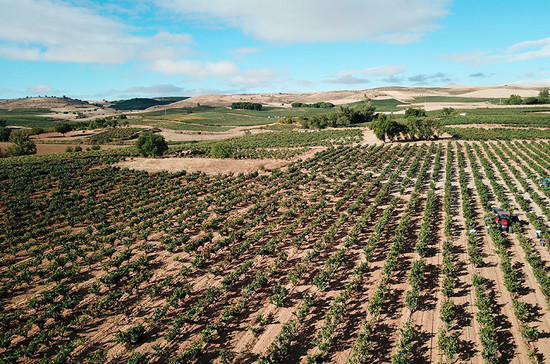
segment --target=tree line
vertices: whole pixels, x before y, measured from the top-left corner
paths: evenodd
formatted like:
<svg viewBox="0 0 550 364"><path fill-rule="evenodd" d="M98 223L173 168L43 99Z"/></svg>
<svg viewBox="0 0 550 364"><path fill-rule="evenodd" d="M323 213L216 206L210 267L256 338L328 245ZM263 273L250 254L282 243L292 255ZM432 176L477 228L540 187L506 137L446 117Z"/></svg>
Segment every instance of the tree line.
<svg viewBox="0 0 550 364"><path fill-rule="evenodd" d="M515 94L510 95L510 97L502 101L506 105L519 105L523 104L527 105L550 104L550 98L548 89L544 89L539 92L538 97L529 97L523 98L519 95Z"/></svg>
<svg viewBox="0 0 550 364"><path fill-rule="evenodd" d="M329 127L340 127L371 122L376 118L376 108L367 100L363 105L356 107L344 106L340 106L338 110L329 114L322 114L310 116L286 117L279 119L279 123L286 124L297 124L304 128L316 128L321 129Z"/></svg>
<svg viewBox="0 0 550 364"><path fill-rule="evenodd" d="M440 120L426 116L425 110L421 109L408 108L405 113L406 118L404 122L398 122L386 114L378 114L377 119L370 124L369 128L373 131L377 138L385 142L387 138L388 141L401 140L427 140L438 137L442 130L442 125Z"/></svg>
<svg viewBox="0 0 550 364"><path fill-rule="evenodd" d="M256 110L261 111L263 107L262 104L258 103L244 102L235 102L231 104L231 109L237 109Z"/></svg>
<svg viewBox="0 0 550 364"><path fill-rule="evenodd" d="M304 108L308 107L309 108L333 108L336 106L332 103L328 102L319 102L311 104L304 103L298 102L293 102L290 107L296 108L300 108L300 107Z"/></svg>

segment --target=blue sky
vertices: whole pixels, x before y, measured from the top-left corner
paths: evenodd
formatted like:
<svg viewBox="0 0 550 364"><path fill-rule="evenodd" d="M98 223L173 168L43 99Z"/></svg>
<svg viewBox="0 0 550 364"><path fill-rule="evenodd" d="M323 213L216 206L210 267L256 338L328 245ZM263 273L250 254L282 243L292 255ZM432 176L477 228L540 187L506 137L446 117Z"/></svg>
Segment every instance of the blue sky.
<svg viewBox="0 0 550 364"><path fill-rule="evenodd" d="M550 2L537 0L516 1L386 0L153 0L122 1L102 0L0 0L0 99L42 95L63 95L86 99L110 99L161 96L190 96L207 93L305 92L312 91L363 89L385 86L420 86L529 84L550 85L550 30L547 19L550 12Z"/></svg>

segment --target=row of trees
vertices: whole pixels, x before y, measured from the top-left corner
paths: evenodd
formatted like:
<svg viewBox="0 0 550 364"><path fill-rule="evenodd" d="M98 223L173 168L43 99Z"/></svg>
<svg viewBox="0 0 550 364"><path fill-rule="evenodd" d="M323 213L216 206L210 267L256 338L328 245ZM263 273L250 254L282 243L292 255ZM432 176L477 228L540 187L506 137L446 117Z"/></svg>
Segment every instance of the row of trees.
<svg viewBox="0 0 550 364"><path fill-rule="evenodd" d="M301 108L299 107L306 108L304 107L313 108L333 108L336 106L332 103L328 102L319 102L311 104L304 103L298 102L294 102L290 105L294 108Z"/></svg>
<svg viewBox="0 0 550 364"><path fill-rule="evenodd" d="M538 97L529 97L523 98L519 95L515 94L510 95L508 99L503 100L503 104L508 105L518 105L525 104L529 105L544 104L549 104L550 100L549 89L545 89L540 91Z"/></svg>
<svg viewBox="0 0 550 364"><path fill-rule="evenodd" d="M412 116L408 117L404 122L399 122L391 118L385 114L379 114L377 120L371 123L370 128L375 134L377 138L385 142L387 138L389 141L400 140L428 140L438 136L442 130L442 126L440 121L434 118L420 118Z"/></svg>
<svg viewBox="0 0 550 364"><path fill-rule="evenodd" d="M376 108L367 100L363 105L356 107L344 106L340 106L338 110L330 114L323 114L306 117L287 117L279 119L279 123L288 124L298 124L304 128L317 128L322 129L328 127L339 127L370 122L374 120L376 116L375 112Z"/></svg>
<svg viewBox="0 0 550 364"><path fill-rule="evenodd" d="M243 102L235 102L231 104L231 108L233 109L237 109L256 110L261 111L263 106L259 103Z"/></svg>

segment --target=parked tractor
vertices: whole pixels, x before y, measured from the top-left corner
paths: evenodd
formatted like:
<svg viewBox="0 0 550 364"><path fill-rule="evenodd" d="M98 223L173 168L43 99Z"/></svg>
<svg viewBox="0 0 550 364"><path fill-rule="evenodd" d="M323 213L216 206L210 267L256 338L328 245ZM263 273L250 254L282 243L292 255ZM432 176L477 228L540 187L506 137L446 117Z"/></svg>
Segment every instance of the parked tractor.
<svg viewBox="0 0 550 364"><path fill-rule="evenodd" d="M545 188L550 189L550 178L540 178L539 180L539 184L540 186Z"/></svg>
<svg viewBox="0 0 550 364"><path fill-rule="evenodd" d="M508 232L512 232L512 226L511 228L512 221L516 220L516 218L510 214L511 213L504 209L495 208L492 208L492 211L495 217L495 221L500 230L504 230Z"/></svg>

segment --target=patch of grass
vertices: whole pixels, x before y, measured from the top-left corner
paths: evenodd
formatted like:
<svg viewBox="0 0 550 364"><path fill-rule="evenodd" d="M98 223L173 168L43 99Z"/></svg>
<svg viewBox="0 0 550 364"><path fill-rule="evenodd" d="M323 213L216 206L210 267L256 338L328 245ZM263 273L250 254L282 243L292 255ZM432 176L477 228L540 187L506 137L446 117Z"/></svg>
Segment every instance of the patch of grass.
<svg viewBox="0 0 550 364"><path fill-rule="evenodd" d="M456 110L453 115L442 117L442 121L446 125L489 124L503 124L509 127L527 127L531 126L548 127L550 124L550 113L543 113L550 111L549 107L522 107L520 108L483 108L464 110ZM462 117L460 113L466 114Z"/></svg>
<svg viewBox="0 0 550 364"><path fill-rule="evenodd" d="M393 112L401 110L408 104L395 99L387 99L385 100L370 100L371 104L375 107L377 112ZM360 101L352 103L346 105L348 106L360 106L366 103L364 101ZM403 107L397 107L401 105Z"/></svg>
<svg viewBox="0 0 550 364"><path fill-rule="evenodd" d="M478 103L483 102L498 103L499 99L497 98L473 98L469 97L449 96L424 96L420 97L415 97L411 103L428 103L432 102L443 103L447 102L452 103Z"/></svg>
<svg viewBox="0 0 550 364"><path fill-rule="evenodd" d="M211 130L199 129L200 126L215 127L250 126L273 124L277 122L279 118L290 116L308 116L329 113L332 111L326 109L312 108L284 108L264 107L262 111L254 110L249 110L231 109L223 107L217 107L201 106L199 107L181 108L142 114L144 119L136 119L133 123L140 124L138 123L156 126L162 126L154 123L160 121L169 122L171 126L178 130L196 130L215 131ZM186 124L194 124L194 127L176 127L175 123Z"/></svg>
<svg viewBox="0 0 550 364"><path fill-rule="evenodd" d="M466 140L502 140L525 139L529 140L544 139L550 139L550 129L535 129L501 128L493 128L489 129L485 128L456 128L446 127L445 131L456 138Z"/></svg>
<svg viewBox="0 0 550 364"><path fill-rule="evenodd" d="M40 127L47 128L53 127L55 121L60 120L55 118L44 116L52 111L44 108L34 108L32 109L16 109L12 110L0 109L0 120L6 120L8 126L36 126Z"/></svg>

